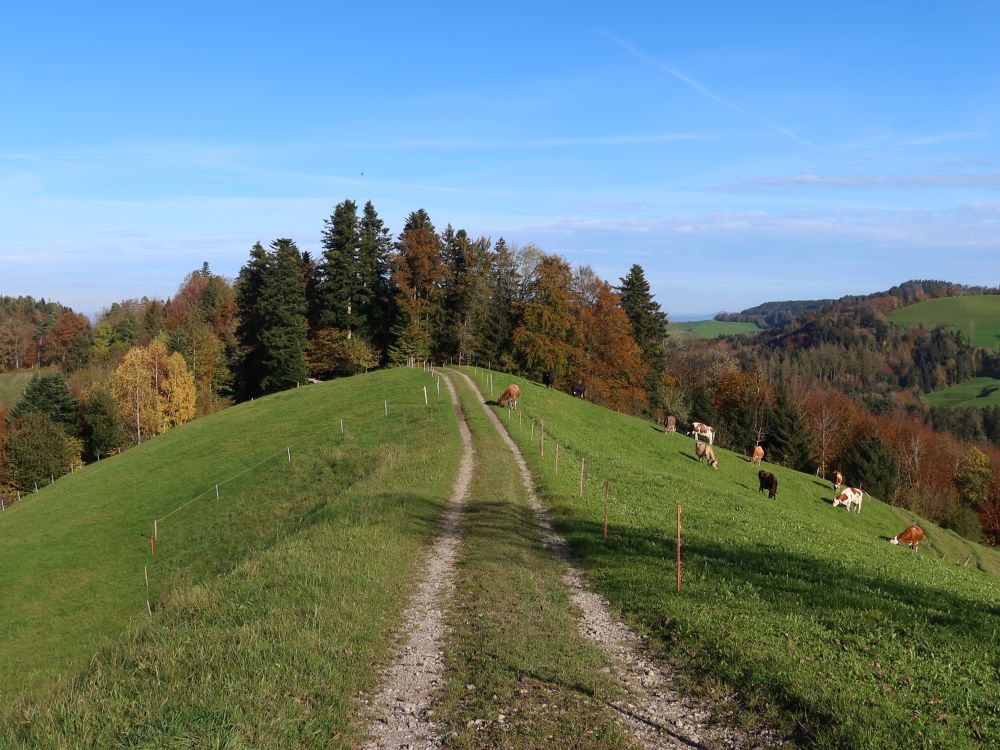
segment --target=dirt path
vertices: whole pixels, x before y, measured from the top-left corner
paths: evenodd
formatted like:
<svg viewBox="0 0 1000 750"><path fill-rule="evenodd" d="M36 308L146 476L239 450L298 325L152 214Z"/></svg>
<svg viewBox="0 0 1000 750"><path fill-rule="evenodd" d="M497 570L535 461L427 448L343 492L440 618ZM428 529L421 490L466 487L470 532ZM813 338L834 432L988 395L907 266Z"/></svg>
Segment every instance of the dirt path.
<svg viewBox="0 0 1000 750"><path fill-rule="evenodd" d="M459 548L461 507L467 496L475 468L471 435L452 383L445 375L444 379L453 403L464 447L457 477L443 517L441 532L432 545L423 569L418 576L420 583L410 605L404 613L401 632L410 634L409 640L396 655L392 664L383 674L381 690L370 702L367 712L370 718L369 738L364 747L369 750L409 748L413 750L440 748L442 744L433 712L436 695L443 684L444 661L441 647L445 630L443 603L455 589L453 571Z"/></svg>
<svg viewBox="0 0 1000 750"><path fill-rule="evenodd" d="M533 479L521 452L496 415L486 404L476 384L465 374L458 373L476 394L496 429L516 460L533 510L546 535L545 544L566 567L563 579L581 616L579 628L582 635L609 655L615 668L617 680L627 697L609 705L645 748L744 748L749 749L782 747L781 736L767 729L750 734L727 721L737 709L734 705L685 698L668 687L678 681L677 675L667 667L652 659L644 642L632 630L613 615L606 600L589 589L581 573L571 565L566 541L553 531L548 517L535 492Z"/></svg>

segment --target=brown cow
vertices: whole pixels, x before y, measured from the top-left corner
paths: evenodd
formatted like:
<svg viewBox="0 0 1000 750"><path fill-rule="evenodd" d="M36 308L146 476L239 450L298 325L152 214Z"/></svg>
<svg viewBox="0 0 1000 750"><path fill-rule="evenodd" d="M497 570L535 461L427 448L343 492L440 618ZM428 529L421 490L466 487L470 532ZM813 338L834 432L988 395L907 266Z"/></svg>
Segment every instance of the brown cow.
<svg viewBox="0 0 1000 750"><path fill-rule="evenodd" d="M761 470L758 472L758 476L760 484L759 492L763 492L767 490L769 499L775 499L778 487L778 478L772 473Z"/></svg>
<svg viewBox="0 0 1000 750"><path fill-rule="evenodd" d="M714 469L718 469L718 462L715 456L713 448L709 444L699 441L696 444L696 453L700 462L707 460L709 465Z"/></svg>
<svg viewBox="0 0 1000 750"><path fill-rule="evenodd" d="M918 525L912 525L901 533L889 540L891 544L897 545L901 543L909 545L913 551L917 551L920 543L924 537L924 532Z"/></svg>
<svg viewBox="0 0 1000 750"><path fill-rule="evenodd" d="M665 433L676 433L676 417L672 415L667 415L665 423Z"/></svg>
<svg viewBox="0 0 1000 750"><path fill-rule="evenodd" d="M854 488L846 487L843 491L833 499L833 507L837 507L842 503L847 509L849 513L852 505L856 505L858 514L860 514L863 497L863 490L859 488Z"/></svg>
<svg viewBox="0 0 1000 750"><path fill-rule="evenodd" d="M509 403L515 409L517 408L517 404L520 394L520 390L519 386L515 384L511 384L506 387L497 401L498 407L503 407Z"/></svg>
<svg viewBox="0 0 1000 750"><path fill-rule="evenodd" d="M760 465L764 456L764 449L760 445L756 445L754 449L752 454L751 461L752 464Z"/></svg>
<svg viewBox="0 0 1000 750"><path fill-rule="evenodd" d="M692 425L692 430L688 432L688 436L693 436L696 442L698 441L700 437L706 437L710 446L714 444L715 431L713 427L699 422L694 422Z"/></svg>
<svg viewBox="0 0 1000 750"><path fill-rule="evenodd" d="M841 472L835 471L832 479L834 486L835 493L839 493L840 488L844 481L844 478Z"/></svg>

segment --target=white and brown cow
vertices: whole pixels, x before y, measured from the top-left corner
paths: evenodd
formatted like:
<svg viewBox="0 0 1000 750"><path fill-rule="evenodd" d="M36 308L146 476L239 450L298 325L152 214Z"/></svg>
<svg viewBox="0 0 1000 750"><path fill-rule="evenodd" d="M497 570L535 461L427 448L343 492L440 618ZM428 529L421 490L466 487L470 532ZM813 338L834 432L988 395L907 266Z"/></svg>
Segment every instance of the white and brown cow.
<svg viewBox="0 0 1000 750"><path fill-rule="evenodd" d="M835 471L832 479L834 486L835 493L839 494L840 488L844 481L844 477L840 471Z"/></svg>
<svg viewBox="0 0 1000 750"><path fill-rule="evenodd" d="M921 527L914 524L896 536L889 540L891 544L897 545L901 543L909 545L914 552L918 550L920 542L924 539L924 533Z"/></svg>
<svg viewBox="0 0 1000 750"><path fill-rule="evenodd" d="M714 428L703 423L697 422L692 423L692 429L688 434L688 436L693 436L696 442L702 437L706 438L709 445L713 445L715 432Z"/></svg>
<svg viewBox="0 0 1000 750"><path fill-rule="evenodd" d="M764 449L760 445L756 445L752 453L751 460L751 464L760 465L764 457Z"/></svg>
<svg viewBox="0 0 1000 750"><path fill-rule="evenodd" d="M833 507L843 504L850 513L852 504L857 506L857 512L860 514L863 497L863 490L859 488L853 488L847 487L833 499Z"/></svg>
<svg viewBox="0 0 1000 750"><path fill-rule="evenodd" d="M510 404L512 408L516 409L518 400L520 395L520 390L519 386L515 384L511 384L506 387L497 401L497 405L500 407Z"/></svg>
<svg viewBox="0 0 1000 750"><path fill-rule="evenodd" d="M700 462L707 460L709 465L714 469L718 469L718 462L714 453L712 446L706 443L697 440L696 445L696 453Z"/></svg>

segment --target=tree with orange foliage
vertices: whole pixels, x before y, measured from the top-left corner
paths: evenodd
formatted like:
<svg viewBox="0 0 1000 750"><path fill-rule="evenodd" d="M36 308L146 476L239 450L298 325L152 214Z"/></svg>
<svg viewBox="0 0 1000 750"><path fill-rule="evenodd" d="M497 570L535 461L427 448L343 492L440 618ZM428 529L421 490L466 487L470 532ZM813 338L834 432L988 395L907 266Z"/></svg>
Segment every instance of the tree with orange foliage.
<svg viewBox="0 0 1000 750"><path fill-rule="evenodd" d="M539 380L544 372L552 372L557 385L565 385L580 374L580 370L587 358L583 348L583 329L575 307L571 283L572 275L568 263L557 255L543 255L529 287L522 320L513 333L514 355L517 364L531 377Z"/></svg>
<svg viewBox="0 0 1000 750"><path fill-rule="evenodd" d="M403 365L410 357L426 357L431 353L432 339L432 318L441 294L441 286L448 273L442 258L440 240L426 211L421 209L410 214L392 257L392 282L396 288L396 301L400 319L394 330L396 342L389 350L390 362Z"/></svg>
<svg viewBox="0 0 1000 750"><path fill-rule="evenodd" d="M643 387L650 367L643 361L642 353L632 335L631 322L621 305L620 296L603 280L597 279L593 286L593 303L582 306L580 312L586 356L586 370L582 378L589 397L595 402L616 410L639 415L648 403Z"/></svg>

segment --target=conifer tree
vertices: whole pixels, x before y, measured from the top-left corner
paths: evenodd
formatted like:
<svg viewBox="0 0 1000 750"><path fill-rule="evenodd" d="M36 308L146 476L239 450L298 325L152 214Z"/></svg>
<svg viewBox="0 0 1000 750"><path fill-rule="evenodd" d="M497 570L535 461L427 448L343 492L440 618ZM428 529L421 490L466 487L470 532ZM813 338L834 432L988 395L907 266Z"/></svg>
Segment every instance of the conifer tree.
<svg viewBox="0 0 1000 750"><path fill-rule="evenodd" d="M390 281L392 244L390 233L378 215L372 202L368 201L364 206L359 228L358 263L361 286L359 305L360 318L363 322L363 337L377 349L385 353L392 342L391 330L395 315L395 305Z"/></svg>
<svg viewBox="0 0 1000 750"><path fill-rule="evenodd" d="M84 402L81 409L82 436L84 443L87 460L97 459L99 455L107 455L113 450L124 447L129 441L127 435L122 426L121 419L117 406L107 390L102 388L94 390Z"/></svg>
<svg viewBox="0 0 1000 750"><path fill-rule="evenodd" d="M812 458L810 452L810 438L805 419L801 411L790 397L788 389L780 382L774 390L774 400L770 411L769 432L767 443L767 454L770 461L801 471L810 471L812 467Z"/></svg>
<svg viewBox="0 0 1000 750"><path fill-rule="evenodd" d="M295 243L289 239L279 239L272 242L265 274L262 280L258 313L262 323L260 342L263 353L260 391L265 394L285 390L305 381L307 377L305 350L308 332L306 316L306 304L301 255Z"/></svg>
<svg viewBox="0 0 1000 750"><path fill-rule="evenodd" d="M663 377L667 368L666 352L664 343L668 330L668 322L666 314L662 312L658 303L653 299L648 281L641 266L634 263L626 277L622 278L618 290L621 296L621 304L631 323L633 337L642 351L642 357L649 371L645 384L651 406L654 411L661 410L663 403Z"/></svg>
<svg viewBox="0 0 1000 750"><path fill-rule="evenodd" d="M239 322L236 331L238 349L235 375L237 396L241 399L248 399L261 393L260 383L263 377L264 358L265 353L261 339L264 323L261 308L261 293L269 261L268 256L262 245L258 242L252 247L249 260L242 268L237 280L237 305Z"/></svg>
<svg viewBox="0 0 1000 750"><path fill-rule="evenodd" d="M360 318L359 302L361 283L359 268L359 230L356 203L351 200L345 200L336 206L330 218L325 220L325 227L322 234L323 258L319 265L318 312L318 327L331 327L352 333L364 322Z"/></svg>
<svg viewBox="0 0 1000 750"><path fill-rule="evenodd" d="M427 357L431 354L433 317L440 299L441 287L447 272L441 256L440 241L426 212L421 209L411 213L401 234L392 260L394 285L396 289L396 306L399 312L398 321L393 331L395 340L389 351L390 362L403 365L409 357Z"/></svg>
<svg viewBox="0 0 1000 750"><path fill-rule="evenodd" d="M898 480L898 459L894 451L877 435L852 441L845 454L842 461L844 468L843 473L850 486L861 486L864 491L888 503L893 500Z"/></svg>
<svg viewBox="0 0 1000 750"><path fill-rule="evenodd" d="M42 413L57 424L69 435L77 435L77 420L79 404L62 375L57 374L35 375L29 382L12 413L12 417L21 417L29 413Z"/></svg>
<svg viewBox="0 0 1000 750"><path fill-rule="evenodd" d="M483 356L490 360L504 362L509 370L512 364L513 333L520 321L520 293L522 281L517 260L513 251L502 237L496 243L491 257L492 263L491 273L492 291L490 298L489 320L484 340Z"/></svg>

